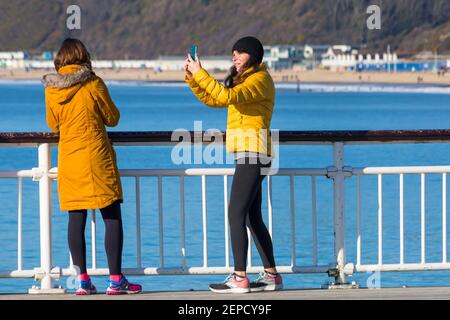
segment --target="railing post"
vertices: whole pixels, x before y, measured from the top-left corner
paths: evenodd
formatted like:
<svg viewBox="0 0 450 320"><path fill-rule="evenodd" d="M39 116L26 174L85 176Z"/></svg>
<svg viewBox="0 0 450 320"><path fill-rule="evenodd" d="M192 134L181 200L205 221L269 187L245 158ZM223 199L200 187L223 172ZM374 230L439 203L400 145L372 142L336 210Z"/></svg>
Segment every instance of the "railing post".
<svg viewBox="0 0 450 320"><path fill-rule="evenodd" d="M335 282L327 288L352 288L359 286L355 283L348 284L346 281L346 273L351 265L346 264L345 230L345 213L344 208L345 200L344 202L345 186L345 173L346 169L344 166L344 142L333 142L333 173L328 175L333 178L333 184L334 206L333 210L334 214L334 240L336 268L329 271L329 275L335 277Z"/></svg>
<svg viewBox="0 0 450 320"><path fill-rule="evenodd" d="M346 278L343 269L345 265L345 235L344 212L344 175L343 171L344 163L344 144L341 142L337 142L333 144L333 160L334 166L337 170L334 180L334 226L335 248L336 265L339 273L335 276L336 284L342 284L346 282Z"/></svg>
<svg viewBox="0 0 450 320"><path fill-rule="evenodd" d="M50 144L46 143L38 145L38 151L39 177L35 177L34 179L39 181L39 197L40 219L40 256L41 266L39 267L35 278L41 282L41 287L32 286L34 287L28 290L30 294L58 294L66 292L61 288L54 288L53 284L52 269L52 234L51 211L51 195L52 191L51 180L49 173L51 167ZM54 275L58 278L58 273Z"/></svg>

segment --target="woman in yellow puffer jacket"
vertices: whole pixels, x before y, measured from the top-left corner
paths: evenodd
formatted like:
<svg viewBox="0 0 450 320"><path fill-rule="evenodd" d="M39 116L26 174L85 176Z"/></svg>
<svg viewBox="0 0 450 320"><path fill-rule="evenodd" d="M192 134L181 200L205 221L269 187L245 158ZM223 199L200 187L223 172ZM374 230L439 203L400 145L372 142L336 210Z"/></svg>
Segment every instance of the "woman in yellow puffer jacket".
<svg viewBox="0 0 450 320"><path fill-rule="evenodd" d="M59 132L58 157L58 192L61 211L69 210L68 242L74 266L78 267L80 284L75 294L84 295L95 293L96 289L92 284L86 270L86 247L84 233L87 216L87 209L100 209L105 225L105 245L110 273L110 279L107 294L135 293L141 291L141 286L128 283L121 271L121 265L123 242L123 231L120 204L123 198L120 177L116 162L116 156L104 126L117 126L120 117L120 113L110 97L108 90L102 79L93 73L89 54L82 42L76 39L66 39L59 50L54 62L57 73L44 76L43 81L45 87L47 125L54 131Z"/></svg>
<svg viewBox="0 0 450 320"><path fill-rule="evenodd" d="M271 237L263 221L261 210L262 194L261 185L266 173L270 167L273 155L270 134L270 125L274 107L275 89L273 81L265 66L262 62L264 51L261 42L253 37L243 37L235 43L232 50L234 64L229 75L223 85L202 68L199 58L188 55L185 67L185 79L196 97L208 106L218 108L228 107L228 119L226 137L226 148L228 152L233 152L236 160L236 168L233 179L228 212L235 271L222 284L210 284L209 288L214 292L221 293L244 293L258 291L280 290L283 286L281 276L276 269ZM260 274L259 278L250 283L246 273L246 266L248 245L247 226L251 232L264 266L265 272Z"/></svg>

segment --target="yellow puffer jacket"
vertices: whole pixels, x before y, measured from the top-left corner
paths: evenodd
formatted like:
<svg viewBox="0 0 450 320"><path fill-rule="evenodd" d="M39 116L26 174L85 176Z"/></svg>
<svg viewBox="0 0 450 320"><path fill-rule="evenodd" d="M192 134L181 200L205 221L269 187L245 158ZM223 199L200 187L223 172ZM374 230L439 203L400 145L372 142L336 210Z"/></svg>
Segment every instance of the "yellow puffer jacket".
<svg viewBox="0 0 450 320"><path fill-rule="evenodd" d="M54 131L59 131L60 137L58 148L58 191L61 210L74 210L104 208L117 200L123 200L121 183L116 161L116 156L104 126L116 126L120 118L120 114L110 96L107 88L103 81L88 69L77 65L69 65L59 69L58 73L44 76L47 124Z"/></svg>
<svg viewBox="0 0 450 320"><path fill-rule="evenodd" d="M192 80L186 80L196 97L208 106L212 107L223 108L228 106L228 113L226 146L227 152L256 152L264 155L273 156L271 139L270 138L270 126L272 115L274 109L275 91L275 87L272 79L266 68L265 64L261 64L257 69L251 68L245 71L242 75L239 83L232 88L227 88L212 77L203 69L195 73Z"/></svg>

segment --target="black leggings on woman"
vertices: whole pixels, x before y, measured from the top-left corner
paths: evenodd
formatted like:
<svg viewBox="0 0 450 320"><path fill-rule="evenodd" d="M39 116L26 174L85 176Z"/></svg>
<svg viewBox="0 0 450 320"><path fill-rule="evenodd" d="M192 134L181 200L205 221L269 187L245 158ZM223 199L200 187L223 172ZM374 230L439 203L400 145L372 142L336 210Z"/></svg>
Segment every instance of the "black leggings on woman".
<svg viewBox="0 0 450 320"><path fill-rule="evenodd" d="M272 242L270 235L263 221L261 210L262 194L261 185L265 176L261 171L261 169L270 167L270 165L265 165L259 162L255 163L255 159L245 158L245 164L243 159L238 160L232 184L229 207L229 220L233 254L235 267L235 271L246 271L246 265L248 245L247 227L248 225L263 263L265 269L275 267Z"/></svg>
<svg viewBox="0 0 450 320"><path fill-rule="evenodd" d="M117 201L112 204L100 210L105 224L105 247L107 255L109 270L111 275L117 275L121 274L121 266L123 243L123 230L122 225L120 201ZM85 230L87 215L87 210L75 210L69 212L68 240L74 266L76 266L80 269L80 273L83 274L87 272L86 267L86 255Z"/></svg>

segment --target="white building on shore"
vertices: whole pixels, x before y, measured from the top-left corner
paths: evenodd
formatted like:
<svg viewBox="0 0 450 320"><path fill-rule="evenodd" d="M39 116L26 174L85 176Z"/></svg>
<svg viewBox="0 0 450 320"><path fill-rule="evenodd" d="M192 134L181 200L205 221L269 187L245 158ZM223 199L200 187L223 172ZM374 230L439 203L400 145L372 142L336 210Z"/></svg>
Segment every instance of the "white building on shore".
<svg viewBox="0 0 450 320"><path fill-rule="evenodd" d="M361 69L361 66L386 65L396 65L398 58L396 54L388 53L371 55L371 54L362 55L355 49L347 45L335 45L331 46L323 45L273 45L275 46L264 46L264 61L272 70L289 69L306 69L319 67L333 71L350 70ZM150 69L156 72L169 71L182 71L186 60L184 56L161 56L157 59L153 60L92 60L93 67L97 69ZM52 60L53 54L47 52L40 56L31 58L26 52L20 51L14 52L0 52L0 68L7 69L53 69L54 65ZM202 64L206 69L217 72L227 72L232 65L232 61L231 56L206 56L202 57Z"/></svg>
<svg viewBox="0 0 450 320"><path fill-rule="evenodd" d="M386 65L394 64L394 65L398 63L398 57L396 53L390 53L390 52L381 54L377 53L373 54L366 54L365 56L361 54L356 50L348 46L331 46L327 52L323 55L321 64L323 68L335 71L352 69L356 69L360 65L375 65L388 64Z"/></svg>
<svg viewBox="0 0 450 320"><path fill-rule="evenodd" d="M13 69L21 68L25 68L25 61L28 57L28 55L23 51L11 51L9 52L0 52L0 68L15 68Z"/></svg>

